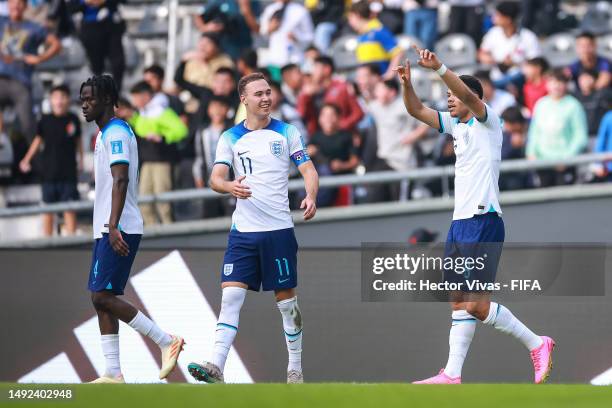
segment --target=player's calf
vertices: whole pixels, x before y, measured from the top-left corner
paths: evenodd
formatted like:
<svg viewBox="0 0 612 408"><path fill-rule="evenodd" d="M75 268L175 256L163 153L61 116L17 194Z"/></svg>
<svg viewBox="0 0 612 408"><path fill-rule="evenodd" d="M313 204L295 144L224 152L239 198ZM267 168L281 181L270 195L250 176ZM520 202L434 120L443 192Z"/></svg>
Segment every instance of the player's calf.
<svg viewBox="0 0 612 408"><path fill-rule="evenodd" d="M289 356L288 365L288 373L287 382L292 383L303 382L301 359L302 347L302 316L297 301L297 297L293 297L276 303L282 316L284 332Z"/></svg>

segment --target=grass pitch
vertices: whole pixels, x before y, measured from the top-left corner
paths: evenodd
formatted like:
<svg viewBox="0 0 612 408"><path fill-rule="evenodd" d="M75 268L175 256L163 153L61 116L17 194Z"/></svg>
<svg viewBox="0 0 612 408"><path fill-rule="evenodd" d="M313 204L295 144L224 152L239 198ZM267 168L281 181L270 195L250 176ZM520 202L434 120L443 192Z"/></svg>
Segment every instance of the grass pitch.
<svg viewBox="0 0 612 408"><path fill-rule="evenodd" d="M373 407L377 408L398 407L458 408L463 407L475 408L484 407L488 408L569 407L612 408L612 387L599 387L584 385L472 384L457 386L419 386L407 384L354 384L340 383L295 385L275 384L235 385L147 384L107 385L70 384L66 385L20 384L0 383L0 407L44 406L61 407L105 408L140 407L150 408L159 407L169 408L183 406L221 408L231 407L266 408ZM71 389L73 396L71 400L8 400L9 389Z"/></svg>

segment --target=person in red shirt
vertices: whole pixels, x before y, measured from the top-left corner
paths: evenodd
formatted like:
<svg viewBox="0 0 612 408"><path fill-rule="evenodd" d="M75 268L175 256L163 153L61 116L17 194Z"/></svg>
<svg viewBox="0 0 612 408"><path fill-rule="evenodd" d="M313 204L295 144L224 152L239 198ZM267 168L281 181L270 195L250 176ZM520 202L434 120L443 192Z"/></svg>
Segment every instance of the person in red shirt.
<svg viewBox="0 0 612 408"><path fill-rule="evenodd" d="M537 57L526 61L523 65L522 70L525 77L525 83L523 86L523 90L524 106L529 110L529 117L533 112L533 110L537 101L548 93L545 75L549 68L548 62L543 57Z"/></svg>
<svg viewBox="0 0 612 408"><path fill-rule="evenodd" d="M330 57L324 56L319 56L315 61L313 68L311 80L303 85L302 91L298 98L297 105L297 109L304 121L311 136L319 129L318 119L321 108L326 104L331 104L337 106L340 111L340 130L347 131L353 131L358 123L363 117L363 112L358 102L356 97L352 92L345 81L333 78L334 68L334 62Z"/></svg>

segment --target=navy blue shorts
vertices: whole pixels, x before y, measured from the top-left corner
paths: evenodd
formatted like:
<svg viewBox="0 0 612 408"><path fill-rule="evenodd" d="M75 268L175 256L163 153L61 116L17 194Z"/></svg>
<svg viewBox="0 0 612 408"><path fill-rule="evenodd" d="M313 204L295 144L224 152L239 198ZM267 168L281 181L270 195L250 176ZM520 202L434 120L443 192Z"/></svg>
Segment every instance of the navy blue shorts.
<svg viewBox="0 0 612 408"><path fill-rule="evenodd" d="M111 246L108 238L108 234L103 234L102 238L96 239L94 245L92 263L89 278L88 289L92 292L98 292L108 290L117 295L122 295L130 274L131 268L137 252L142 235L138 234L127 234L122 232L123 238L129 247L129 255L124 257L116 253Z"/></svg>
<svg viewBox="0 0 612 408"><path fill-rule="evenodd" d="M494 283L505 237L504 223L501 217L495 212L491 212L481 215L476 215L472 218L453 221L449 230L445 247L445 259L449 258L453 260L452 267L444 267L444 280L453 283L463 283L462 288L465 292L480 291L476 289L470 290L466 283L470 281L478 281L482 283Z"/></svg>
<svg viewBox="0 0 612 408"><path fill-rule="evenodd" d="M76 182L42 182L42 198L44 203L52 203L70 201L78 201L80 198Z"/></svg>
<svg viewBox="0 0 612 408"><path fill-rule="evenodd" d="M247 285L250 290L259 291L261 286L264 291L288 289L297 287L297 253L298 247L293 228L261 232L240 232L236 230L232 230L229 235L227 249L225 253L221 274L221 282L241 282Z"/></svg>

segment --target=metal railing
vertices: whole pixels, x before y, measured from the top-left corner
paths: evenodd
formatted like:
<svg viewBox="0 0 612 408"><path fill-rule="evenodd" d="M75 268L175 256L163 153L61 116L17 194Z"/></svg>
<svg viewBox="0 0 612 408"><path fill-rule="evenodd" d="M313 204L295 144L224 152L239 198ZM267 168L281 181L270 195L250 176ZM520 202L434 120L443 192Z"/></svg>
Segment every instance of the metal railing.
<svg viewBox="0 0 612 408"><path fill-rule="evenodd" d="M336 187L348 185L362 185L383 184L407 180L414 181L423 180L442 179L443 195L449 197L449 186L450 178L454 176L454 166L442 166L438 167L420 168L403 172L391 171L374 172L361 175L352 175L330 176L320 178L320 187ZM535 161L523 159L506 161L501 163L500 172L502 174L552 168L560 166L571 166L612 161L612 153L596 153L594 154L586 154L562 160L543 160ZM91 211L93 207L93 202L89 200L8 208L0 208L0 218L24 216L46 213L57 213L67 211ZM163 202L174 202L205 199L214 199L223 196L209 188L203 189L190 189L171 191L155 195L139 196L139 204ZM289 182L289 191L301 191L304 187L302 179L296 179Z"/></svg>

